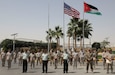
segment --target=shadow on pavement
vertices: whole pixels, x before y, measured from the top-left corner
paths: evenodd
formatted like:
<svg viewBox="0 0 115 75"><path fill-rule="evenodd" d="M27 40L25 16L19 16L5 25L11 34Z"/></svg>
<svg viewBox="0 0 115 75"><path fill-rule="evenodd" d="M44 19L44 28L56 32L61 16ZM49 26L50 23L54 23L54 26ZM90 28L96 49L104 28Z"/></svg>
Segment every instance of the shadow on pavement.
<svg viewBox="0 0 115 75"><path fill-rule="evenodd" d="M75 72L67 72L70 73L77 73Z"/></svg>
<svg viewBox="0 0 115 75"><path fill-rule="evenodd" d="M57 73L54 71L48 71L50 72L46 72L49 73Z"/></svg>
<svg viewBox="0 0 115 75"><path fill-rule="evenodd" d="M115 72L111 73L114 74L115 74Z"/></svg>
<svg viewBox="0 0 115 75"><path fill-rule="evenodd" d="M94 70L100 70L102 68L94 68Z"/></svg>
<svg viewBox="0 0 115 75"><path fill-rule="evenodd" d="M29 71L26 73L36 73L36 71Z"/></svg>
<svg viewBox="0 0 115 75"><path fill-rule="evenodd" d="M95 73L101 73L99 72L92 72Z"/></svg>

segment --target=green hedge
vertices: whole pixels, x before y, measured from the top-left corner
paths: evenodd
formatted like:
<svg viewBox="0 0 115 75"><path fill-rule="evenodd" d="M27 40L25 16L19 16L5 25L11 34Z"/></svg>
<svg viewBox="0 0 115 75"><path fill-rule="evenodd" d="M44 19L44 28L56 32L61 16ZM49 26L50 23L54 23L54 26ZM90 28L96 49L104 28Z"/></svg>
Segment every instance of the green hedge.
<svg viewBox="0 0 115 75"><path fill-rule="evenodd" d="M115 51L112 51L113 54L115 54Z"/></svg>
<svg viewBox="0 0 115 75"><path fill-rule="evenodd" d="M98 55L98 59L101 59L103 57L100 55Z"/></svg>

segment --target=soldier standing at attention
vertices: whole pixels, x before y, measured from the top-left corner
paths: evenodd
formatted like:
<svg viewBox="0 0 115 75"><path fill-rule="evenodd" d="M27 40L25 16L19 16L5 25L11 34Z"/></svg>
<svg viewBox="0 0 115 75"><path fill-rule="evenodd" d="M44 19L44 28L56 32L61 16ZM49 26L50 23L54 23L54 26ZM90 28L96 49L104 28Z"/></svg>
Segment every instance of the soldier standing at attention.
<svg viewBox="0 0 115 75"><path fill-rule="evenodd" d="M79 53L80 61L80 65L84 65L84 50L82 48Z"/></svg>
<svg viewBox="0 0 115 75"><path fill-rule="evenodd" d="M36 58L37 60L36 65L38 65L38 62L41 66L41 51L39 49L36 54Z"/></svg>
<svg viewBox="0 0 115 75"><path fill-rule="evenodd" d="M77 69L77 64L78 58L78 54L76 50L75 49L72 55L73 55L73 68L76 69Z"/></svg>
<svg viewBox="0 0 115 75"><path fill-rule="evenodd" d="M27 61L28 57L27 50L23 50L25 51L22 53L23 65L23 73L26 73L27 71L28 65Z"/></svg>
<svg viewBox="0 0 115 75"><path fill-rule="evenodd" d="M93 58L93 66L95 69L96 63L96 50L94 49L92 50Z"/></svg>
<svg viewBox="0 0 115 75"><path fill-rule="evenodd" d="M65 52L63 54L63 65L64 65L63 69L63 73L66 73L64 72L68 73L68 63L69 55L66 49Z"/></svg>
<svg viewBox="0 0 115 75"><path fill-rule="evenodd" d="M44 50L42 56L41 55L42 59L42 73L46 72L47 74L48 66L48 55L47 50Z"/></svg>
<svg viewBox="0 0 115 75"><path fill-rule="evenodd" d="M33 67L34 69L35 67L35 62L36 56L34 52L35 51L32 51L29 56L30 58L30 62L31 66L30 64L32 70Z"/></svg>
<svg viewBox="0 0 115 75"><path fill-rule="evenodd" d="M21 66L22 64L22 51L19 51L17 55L18 61L18 65Z"/></svg>
<svg viewBox="0 0 115 75"><path fill-rule="evenodd" d="M106 57L105 59L106 55L106 50L103 50L102 54L103 62L103 66L105 70L106 64Z"/></svg>
<svg viewBox="0 0 115 75"><path fill-rule="evenodd" d="M89 66L90 66L92 73L93 71L93 52L92 54L91 50L87 50L85 57L86 59L86 70L88 74Z"/></svg>
<svg viewBox="0 0 115 75"><path fill-rule="evenodd" d="M54 61L55 69L57 69L58 59L58 55L57 50L55 50L54 55Z"/></svg>
<svg viewBox="0 0 115 75"><path fill-rule="evenodd" d="M1 52L1 55L2 67L6 66L5 65L5 61L6 57L5 59L6 55L6 54L4 50Z"/></svg>
<svg viewBox="0 0 115 75"><path fill-rule="evenodd" d="M11 50L8 50L7 55L6 53L6 57L8 65L8 69L11 68L11 64L12 60Z"/></svg>
<svg viewBox="0 0 115 75"><path fill-rule="evenodd" d="M113 60L112 55L109 51L108 49L107 51L105 59L106 58L107 69L107 73L109 73L109 66L111 70L111 73L113 73Z"/></svg>

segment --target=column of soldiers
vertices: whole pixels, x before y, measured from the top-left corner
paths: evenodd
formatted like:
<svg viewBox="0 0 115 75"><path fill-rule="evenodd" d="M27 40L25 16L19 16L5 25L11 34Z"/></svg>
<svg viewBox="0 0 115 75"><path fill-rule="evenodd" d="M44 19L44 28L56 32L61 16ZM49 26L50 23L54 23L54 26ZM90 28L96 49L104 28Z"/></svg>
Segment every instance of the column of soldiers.
<svg viewBox="0 0 115 75"><path fill-rule="evenodd" d="M4 52L4 50L2 50L1 55L2 67L6 66L5 65L5 62L7 62L8 68L9 70L11 67L12 60L15 63L13 64L18 63L19 66L23 66L23 68L22 72L25 73L27 72L28 68L28 64L30 64L30 68L32 69L39 65L42 65L42 69L43 73L47 73L48 71L48 62L50 62L50 66L54 65L54 69L57 69L58 67L58 65L63 65L63 73L68 73L69 64L71 66L73 66L73 69L77 69L78 64L80 64L80 66L85 66L86 63L86 73L90 72L89 71L89 66L91 70L91 72L93 72L96 66L96 62L97 58L96 50L92 49L85 50L81 49L82 50L78 51L75 49L72 51L71 49L67 49L63 51L55 49L50 50L49 52L45 49L46 50L42 50L38 49L37 51L33 50L21 50L17 52L18 51L11 52L11 50L8 50L8 52ZM109 73L109 66L112 73L113 71L113 58L111 54L112 53L108 51L110 50L104 50L102 54L103 61L103 65L104 69L107 68L107 73Z"/></svg>

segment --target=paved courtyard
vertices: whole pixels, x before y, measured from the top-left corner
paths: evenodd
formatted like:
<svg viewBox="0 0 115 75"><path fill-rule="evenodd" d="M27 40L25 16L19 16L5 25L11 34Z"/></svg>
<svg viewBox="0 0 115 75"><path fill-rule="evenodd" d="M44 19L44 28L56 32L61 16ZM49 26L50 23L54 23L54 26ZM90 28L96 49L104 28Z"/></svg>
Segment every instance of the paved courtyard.
<svg viewBox="0 0 115 75"><path fill-rule="evenodd" d="M12 68L8 70L7 67L7 62L5 67L1 67L1 61L0 64L0 75L66 75L64 74L70 75L115 75L115 63L114 61L114 67L113 65L114 70L113 71L114 73L110 73L108 74L105 72L107 71L103 69L102 62L99 62L97 67L96 65L96 67L94 70L94 73L92 73L89 69L89 73L86 73L86 66L80 66L79 63L77 69L73 69L73 66L69 66L69 70L68 73L63 73L63 66L61 66L59 65L57 69L54 69L54 66L50 66L49 64L48 69L48 73L46 74L47 73L42 73L42 66L40 65L37 66L33 69L30 68L30 64L28 64L28 72L26 73L22 73L22 66L18 66L18 64L13 64L12 62Z"/></svg>

